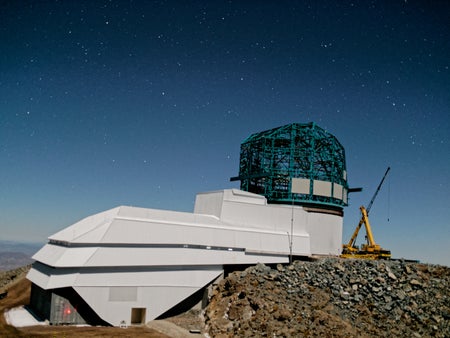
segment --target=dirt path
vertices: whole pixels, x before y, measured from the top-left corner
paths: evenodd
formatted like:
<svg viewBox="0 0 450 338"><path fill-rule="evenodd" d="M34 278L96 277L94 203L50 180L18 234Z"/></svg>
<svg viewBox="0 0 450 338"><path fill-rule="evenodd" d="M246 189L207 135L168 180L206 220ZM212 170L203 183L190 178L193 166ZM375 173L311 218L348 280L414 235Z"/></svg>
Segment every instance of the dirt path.
<svg viewBox="0 0 450 338"><path fill-rule="evenodd" d="M173 323L169 321L165 320L155 320L147 323L147 327L148 327L166 335L173 338L179 338L204 337L200 334L192 333L185 329L180 327Z"/></svg>

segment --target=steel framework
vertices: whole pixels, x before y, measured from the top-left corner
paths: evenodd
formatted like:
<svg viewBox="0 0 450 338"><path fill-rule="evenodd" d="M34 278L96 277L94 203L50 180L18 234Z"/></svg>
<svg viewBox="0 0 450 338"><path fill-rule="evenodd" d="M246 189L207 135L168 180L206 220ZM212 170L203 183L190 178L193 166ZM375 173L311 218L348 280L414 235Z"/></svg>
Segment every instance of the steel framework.
<svg viewBox="0 0 450 338"><path fill-rule="evenodd" d="M348 187L346 174L345 151L343 147L335 137L314 123L300 124L300 123L291 124L250 135L241 145L239 175L230 180L241 180L241 190L264 195L270 203L310 205L336 207L340 209L347 204L347 197ZM292 188L295 179L300 179L304 187L300 192Z"/></svg>

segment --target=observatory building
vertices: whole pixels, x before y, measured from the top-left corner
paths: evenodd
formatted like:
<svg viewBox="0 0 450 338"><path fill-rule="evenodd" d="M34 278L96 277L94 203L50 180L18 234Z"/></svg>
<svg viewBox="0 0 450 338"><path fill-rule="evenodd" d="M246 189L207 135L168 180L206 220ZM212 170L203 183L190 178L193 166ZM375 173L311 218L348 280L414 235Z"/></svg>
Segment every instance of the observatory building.
<svg viewBox="0 0 450 338"><path fill-rule="evenodd" d="M231 179L241 181L240 189L228 189L197 194L193 213L121 206L87 217L49 237L48 243L32 257L36 260L27 277L32 283L30 307L40 316L55 324L107 324L115 326L145 323L201 300L207 287L238 265L288 263L291 257L307 257L315 255L339 255L341 250L343 207L347 205L347 183L344 149L335 137L313 123L305 124L296 123L251 135L241 144L239 176Z"/></svg>

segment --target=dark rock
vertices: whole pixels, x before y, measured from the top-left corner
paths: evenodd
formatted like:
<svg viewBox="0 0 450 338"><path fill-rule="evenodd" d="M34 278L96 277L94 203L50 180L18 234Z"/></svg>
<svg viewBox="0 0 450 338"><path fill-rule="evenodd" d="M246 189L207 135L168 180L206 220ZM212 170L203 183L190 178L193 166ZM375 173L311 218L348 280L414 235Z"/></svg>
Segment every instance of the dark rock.
<svg viewBox="0 0 450 338"><path fill-rule="evenodd" d="M450 337L450 327L448 323L450 319L450 269L446 267L409 263L398 261L374 261L331 259L323 259L312 262L298 261L287 267L279 265L274 270L263 264L259 264L243 272L233 273L217 285L210 302L204 312L205 324L204 332L211 337L325 337L395 337L399 336L412 337Z"/></svg>

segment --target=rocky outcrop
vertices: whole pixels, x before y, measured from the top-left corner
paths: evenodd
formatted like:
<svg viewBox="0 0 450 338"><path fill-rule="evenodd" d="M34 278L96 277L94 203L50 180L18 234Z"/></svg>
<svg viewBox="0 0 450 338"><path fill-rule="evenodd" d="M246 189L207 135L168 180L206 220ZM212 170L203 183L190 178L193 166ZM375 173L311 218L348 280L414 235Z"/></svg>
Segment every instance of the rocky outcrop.
<svg viewBox="0 0 450 338"><path fill-rule="evenodd" d="M319 260L311 262L297 261L288 266L279 265L273 268L260 264L248 268L244 271L232 273L217 285L204 312L205 332L211 337L408 337L450 337L450 269L446 267L396 261L345 260L336 258Z"/></svg>

